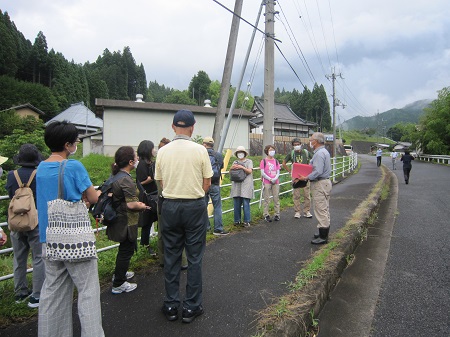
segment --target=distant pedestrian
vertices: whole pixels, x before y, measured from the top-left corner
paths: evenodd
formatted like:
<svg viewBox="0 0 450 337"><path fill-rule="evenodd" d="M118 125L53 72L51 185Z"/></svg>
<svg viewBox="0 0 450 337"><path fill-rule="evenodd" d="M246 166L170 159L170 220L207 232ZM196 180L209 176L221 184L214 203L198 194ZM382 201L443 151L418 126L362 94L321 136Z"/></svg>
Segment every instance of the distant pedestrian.
<svg viewBox="0 0 450 337"><path fill-rule="evenodd" d="M394 150L393 150L390 155L390 156L392 160L392 164L393 170L396 170L396 162L398 157L398 153Z"/></svg>
<svg viewBox="0 0 450 337"><path fill-rule="evenodd" d="M380 167L381 165L382 155L382 151L380 147L379 146L376 152L377 163L377 167Z"/></svg>
<svg viewBox="0 0 450 337"><path fill-rule="evenodd" d="M10 236L13 249L14 285L15 299L17 304L28 298L28 306L32 308L39 307L40 294L45 275L45 266L42 257L42 245L39 238L39 225L33 229L28 231L11 231ZM26 184L37 167L43 158L36 146L31 144L23 144L20 148L18 153L14 158L15 165L22 166L16 171L22 183ZM10 198L12 198L19 186L15 177L14 170L9 170L7 178L6 189ZM32 281L32 291L29 290L27 276L28 258L31 247L32 255L32 264L33 268ZM32 191L36 202L36 179L33 179L29 187Z"/></svg>
<svg viewBox="0 0 450 337"><path fill-rule="evenodd" d="M276 158L274 158L276 151L274 145L268 145L264 148L264 152L267 156L266 158L262 159L260 163L261 175L263 186L263 192L262 190L264 200L263 207L263 215L266 222L273 222L270 216L269 209L270 198L272 195L274 206L274 216L273 221L280 221L280 208L279 191L280 187L279 182L280 168L281 168L280 164Z"/></svg>
<svg viewBox="0 0 450 337"><path fill-rule="evenodd" d="M301 176L298 178L301 180L310 180L311 184L311 190L314 203L314 210L315 216L318 221L318 225L319 233L315 235L315 239L310 242L313 244L324 244L328 242L328 237L330 226L330 221L329 202L332 184L329 178L331 173L331 161L329 152L325 149L325 138L323 133L315 132L310 138L310 147L314 149L314 154L311 163L313 170L307 177Z"/></svg>
<svg viewBox="0 0 450 337"><path fill-rule="evenodd" d="M159 149L156 164L155 179L161 183L163 199L161 212L162 234L164 245L164 264L165 298L162 310L168 321L175 321L178 317L178 310L180 303L180 294L179 283L180 279L182 251L185 247L188 260L187 281L185 296L182 306L182 323L189 323L203 313L202 300L202 260L206 245L206 229L207 209L205 199L205 195L211 184L213 173L208 153L205 147L192 141L191 137L194 131L195 118L192 112L188 110L180 110L174 115L172 127L176 135L172 142Z"/></svg>
<svg viewBox="0 0 450 337"><path fill-rule="evenodd" d="M115 269L113 277L112 294L120 294L124 292L131 292L137 288L137 284L128 282L134 275L134 272L128 270L131 259L137 247L138 228L139 212L148 210L148 206L138 200L136 184L129 173L138 166L138 159L134 149L130 146L122 146L116 151L111 169L112 175L118 177L112 184L113 206L117 213L117 216L113 223L107 227L106 233L109 239L119 243L116 259Z"/></svg>
<svg viewBox="0 0 450 337"><path fill-rule="evenodd" d="M221 171L224 165L223 162L223 158L222 154L218 152L213 150L214 142L213 137L205 137L203 140L203 144L207 150L210 158L211 164L215 166L213 166L213 176L211 179L211 185L207 194L206 195L206 200L208 204L210 197L214 210L214 229L213 234L218 236L227 235L230 233L223 228L222 211L221 188L220 189Z"/></svg>
<svg viewBox="0 0 450 337"><path fill-rule="evenodd" d="M234 203L234 224L237 226L250 227L251 216L250 207L250 201L254 196L254 192L253 177L252 173L253 169L253 164L252 160L247 158L248 154L243 146L238 146L235 152L235 156L239 159L234 161L230 169L230 170L242 170L245 174L245 178L242 182L232 181L231 191L230 195L233 199ZM242 213L241 208L243 209L244 218L241 224L241 219Z"/></svg>
<svg viewBox="0 0 450 337"><path fill-rule="evenodd" d="M38 337L69 337L73 336L72 315L74 288L77 287L78 299L78 314L82 332L85 337L103 337L99 278L98 273L98 259L92 259L78 262L58 261L44 258L45 266L45 279L41 290L39 307L38 332ZM64 173L64 192L65 200L72 201L82 200L93 205L98 199L98 193L95 189L84 166L77 160L66 159L77 151L78 137L78 130L75 125L66 121L57 121L46 125L44 139L46 144L52 152L49 158L39 164L36 175L36 198L39 222L40 240L43 244L47 242L46 231L48 224L48 202L56 199L58 195L58 179L61 162L67 160ZM45 245L43 245L43 257L45 250Z"/></svg>
<svg viewBox="0 0 450 337"><path fill-rule="evenodd" d="M312 214L310 212L311 203L311 199L310 182L308 181L305 187L294 188L292 193L294 205L295 218L301 218L302 207L303 209L303 215L307 218L312 218ZM302 144L299 138L294 138L291 142L293 149L290 153L288 153L283 161L282 165L287 171L291 173L293 166L290 167L286 164L289 162L293 163L309 164L312 155L304 146L302 149ZM301 202L301 194L303 194L303 202Z"/></svg>
<svg viewBox="0 0 450 337"><path fill-rule="evenodd" d="M409 182L410 172L412 168L412 160L416 159L411 155L409 150L405 150L405 152L402 156L400 160L403 162L403 170L405 183L408 184Z"/></svg>
<svg viewBox="0 0 450 337"><path fill-rule="evenodd" d="M139 145L137 151L139 163L136 169L136 182L140 190L139 197L139 201L146 202L147 198L145 193L152 194L157 194L157 186L154 179L155 165L155 154L154 143L149 140L142 140ZM141 236L140 245L148 252L150 256L157 256L150 244L150 234L153 223L157 221L158 217L156 212L147 210L139 213L139 226L141 229Z"/></svg>

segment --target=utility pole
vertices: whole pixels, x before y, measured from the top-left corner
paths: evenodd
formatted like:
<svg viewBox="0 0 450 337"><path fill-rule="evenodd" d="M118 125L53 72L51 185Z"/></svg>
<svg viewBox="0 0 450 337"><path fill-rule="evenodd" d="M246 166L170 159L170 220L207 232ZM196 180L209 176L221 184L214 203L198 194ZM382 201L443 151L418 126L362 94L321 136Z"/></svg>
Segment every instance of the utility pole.
<svg viewBox="0 0 450 337"><path fill-rule="evenodd" d="M332 111L333 115L333 142L332 157L336 157L336 115L335 110L336 106L343 106L345 109L345 105L340 102L336 97L335 92L335 81L337 77L343 78L341 74L336 75L333 68L333 71L331 75L325 75L328 79L332 78L332 91L333 107Z"/></svg>
<svg viewBox="0 0 450 337"><path fill-rule="evenodd" d="M232 23L230 31L228 46L224 68L218 105L214 127L213 131L214 149L217 151L219 147L221 136L226 137L226 135L221 135L224 123L227 103L230 87L232 71L234 60L238 35L241 13L243 4L243 0L236 0L235 3L234 13L237 15L233 15ZM235 89L239 92L239 87Z"/></svg>
<svg viewBox="0 0 450 337"><path fill-rule="evenodd" d="M273 144L274 142L274 36L275 38L274 29L274 16L275 12L274 10L275 0L267 0L265 14L265 46L264 79L264 105L263 128L263 144L262 148L264 149L264 145ZM264 153L262 153L263 157Z"/></svg>

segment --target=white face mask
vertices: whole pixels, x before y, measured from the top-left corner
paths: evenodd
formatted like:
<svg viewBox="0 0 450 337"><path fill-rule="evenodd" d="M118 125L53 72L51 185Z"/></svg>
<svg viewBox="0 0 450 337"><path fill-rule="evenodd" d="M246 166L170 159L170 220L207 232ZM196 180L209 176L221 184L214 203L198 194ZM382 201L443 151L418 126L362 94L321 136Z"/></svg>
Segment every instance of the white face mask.
<svg viewBox="0 0 450 337"><path fill-rule="evenodd" d="M294 147L295 152L296 151L300 151L301 149L301 145L297 145L295 146Z"/></svg>
<svg viewBox="0 0 450 337"><path fill-rule="evenodd" d="M273 150L268 152L269 156L273 157L275 155L275 151Z"/></svg>
<svg viewBox="0 0 450 337"><path fill-rule="evenodd" d="M69 151L70 156L71 155L74 155L77 151L77 144L75 147L75 150L72 152Z"/></svg>
<svg viewBox="0 0 450 337"><path fill-rule="evenodd" d="M139 163L139 160L135 160L137 161L134 161L134 165L133 165L135 169L136 169Z"/></svg>
<svg viewBox="0 0 450 337"><path fill-rule="evenodd" d="M157 155L158 150L154 149L152 151L152 156L154 157L158 156Z"/></svg>
<svg viewBox="0 0 450 337"><path fill-rule="evenodd" d="M237 156L239 159L243 159L245 156L245 154L241 152L237 154Z"/></svg>
<svg viewBox="0 0 450 337"><path fill-rule="evenodd" d="M310 142L309 145L312 149L313 147L312 142Z"/></svg>

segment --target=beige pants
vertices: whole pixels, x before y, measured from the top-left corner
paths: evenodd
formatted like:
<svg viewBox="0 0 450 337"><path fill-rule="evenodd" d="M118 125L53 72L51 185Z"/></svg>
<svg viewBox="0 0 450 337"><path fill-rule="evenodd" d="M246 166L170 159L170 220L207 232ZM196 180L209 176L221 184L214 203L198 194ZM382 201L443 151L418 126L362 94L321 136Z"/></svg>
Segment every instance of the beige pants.
<svg viewBox="0 0 450 337"><path fill-rule="evenodd" d="M307 185L303 188L297 188L293 189L293 194L294 210L297 214L297 212L301 212L301 204L302 204L300 199L302 192L303 194L303 212L305 213L310 211L310 203L311 205L310 198L311 200L310 193L310 182L308 181Z"/></svg>
<svg viewBox="0 0 450 337"><path fill-rule="evenodd" d="M311 188L312 196L314 203L314 213L316 218L318 222L318 228L328 228L330 225L330 220L329 205L330 193L332 188L332 184L329 179L325 179L319 181L311 182Z"/></svg>
<svg viewBox="0 0 450 337"><path fill-rule="evenodd" d="M274 211L275 215L280 215L280 211L279 190L279 184L264 184L263 197L264 198L263 203L264 208L263 209L263 215L265 216L269 215L270 196L273 196L274 207Z"/></svg>

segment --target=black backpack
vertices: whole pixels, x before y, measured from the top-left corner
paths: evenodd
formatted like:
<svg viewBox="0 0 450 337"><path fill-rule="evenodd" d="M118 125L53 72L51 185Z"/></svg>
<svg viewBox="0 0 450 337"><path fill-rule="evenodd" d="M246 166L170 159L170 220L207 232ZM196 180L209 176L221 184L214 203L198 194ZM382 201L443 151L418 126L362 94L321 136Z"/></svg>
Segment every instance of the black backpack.
<svg viewBox="0 0 450 337"><path fill-rule="evenodd" d="M117 214L115 209L113 205L112 186L113 183L126 175L126 172L119 171L116 175L112 176L96 189L101 191L101 193L96 204L91 207L91 213L95 219L100 220L103 224L107 226L112 224L116 220Z"/></svg>
<svg viewBox="0 0 450 337"><path fill-rule="evenodd" d="M213 177L212 175L211 180L212 182L216 182L220 181L221 177L221 169L219 166L219 161L215 155L216 154L212 151L208 151L208 153L213 171Z"/></svg>

